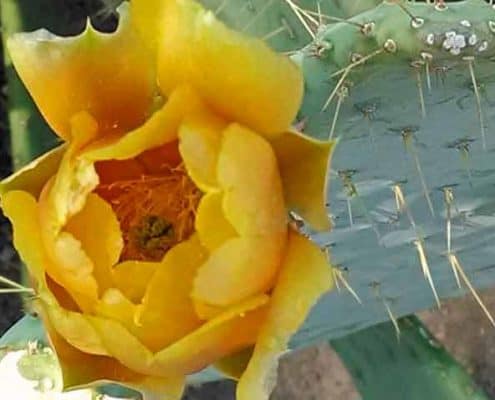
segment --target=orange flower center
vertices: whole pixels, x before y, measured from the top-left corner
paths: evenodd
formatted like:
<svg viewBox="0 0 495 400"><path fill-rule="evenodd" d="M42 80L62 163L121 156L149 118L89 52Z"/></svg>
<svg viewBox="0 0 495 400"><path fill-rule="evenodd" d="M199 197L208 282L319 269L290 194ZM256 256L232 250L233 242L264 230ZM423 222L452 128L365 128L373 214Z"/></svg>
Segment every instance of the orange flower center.
<svg viewBox="0 0 495 400"><path fill-rule="evenodd" d="M168 250L178 243L188 238L194 231L194 222L197 207L202 194L189 177L183 163L175 167L162 166L158 174L144 174L135 178L119 180L100 184L96 191L103 198L111 205L119 221L124 241L124 248L121 255L121 260L160 261Z"/></svg>

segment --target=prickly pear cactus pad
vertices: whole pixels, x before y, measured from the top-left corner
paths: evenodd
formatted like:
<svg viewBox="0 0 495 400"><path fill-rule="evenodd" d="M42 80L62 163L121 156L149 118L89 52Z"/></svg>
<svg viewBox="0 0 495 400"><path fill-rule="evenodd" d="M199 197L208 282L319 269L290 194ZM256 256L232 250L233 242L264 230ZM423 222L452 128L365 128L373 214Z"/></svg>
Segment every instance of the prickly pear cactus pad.
<svg viewBox="0 0 495 400"><path fill-rule="evenodd" d="M378 0L360 0L354 1L344 0L213 0L202 0L201 2L208 8L213 11L223 20L233 27L244 32L260 37L267 41L271 46L280 51L285 51L297 49L307 44L313 38L312 25L318 18L318 8L325 22L334 22L374 7L382 1ZM308 10L309 20L305 19L299 10Z"/></svg>
<svg viewBox="0 0 495 400"><path fill-rule="evenodd" d="M493 321L474 288L492 287L495 280L494 256L495 228L495 81L493 56L495 51L495 8L480 0L469 0L455 3L437 2L433 4L387 1L345 22L320 27L314 41L293 56L304 70L306 85L305 101L298 118L306 132L322 138L331 136L340 138L332 163L329 203L334 225L332 232L315 236L317 241L330 249L333 264L339 265L342 290L329 295L317 307L293 344L298 345L322 335L337 337L380 321L434 306L444 298L470 293L476 297L482 311ZM350 286L363 305L354 300L346 285Z"/></svg>

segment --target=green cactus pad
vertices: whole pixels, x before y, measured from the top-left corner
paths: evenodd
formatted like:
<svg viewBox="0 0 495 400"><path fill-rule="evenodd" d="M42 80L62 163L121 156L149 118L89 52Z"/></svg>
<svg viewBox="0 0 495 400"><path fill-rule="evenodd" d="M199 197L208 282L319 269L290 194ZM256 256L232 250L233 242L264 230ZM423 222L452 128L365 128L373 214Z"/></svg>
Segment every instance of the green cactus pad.
<svg viewBox="0 0 495 400"><path fill-rule="evenodd" d="M441 346L416 317L412 316L397 321L401 331L400 340L397 340L392 323L380 324L330 343L339 355L351 374L363 400L379 400L390 399L413 400L425 399L446 400L488 400L487 395L475 385L471 377Z"/></svg>
<svg viewBox="0 0 495 400"><path fill-rule="evenodd" d="M325 296L292 343L297 347L321 336L338 337L391 318L387 308L397 317L435 306L436 300L424 266L429 265L432 281L440 299L458 296L470 292L460 272L456 270L463 287L459 290L452 264L461 265L470 284L479 289L491 287L495 284L494 254L495 226L495 171L493 154L495 149L495 87L493 55L495 36L492 32L495 10L482 0L469 0L456 3L448 3L445 11L423 3L403 3L410 14L422 21L419 27L413 27L411 17L398 6L385 2L374 9L353 18L354 22L373 24L372 32L364 35L358 26L345 23L334 25L321 32L319 38L331 44L328 50L316 56L313 43L294 57L303 67L307 94L298 120L306 133L321 138L328 137L334 124L334 136L340 139L333 158L329 193L329 208L334 224L333 232L314 235L316 241L330 249L333 263L339 267L364 304L358 304L345 288ZM330 77L352 62L382 49L388 40L388 47L349 73L342 88L324 112L322 108L342 75ZM423 116L419 86L424 100ZM476 91L481 105L481 119L478 106ZM450 251L447 235L450 222ZM471 70L477 83L475 92ZM431 55L423 58L421 52Z"/></svg>

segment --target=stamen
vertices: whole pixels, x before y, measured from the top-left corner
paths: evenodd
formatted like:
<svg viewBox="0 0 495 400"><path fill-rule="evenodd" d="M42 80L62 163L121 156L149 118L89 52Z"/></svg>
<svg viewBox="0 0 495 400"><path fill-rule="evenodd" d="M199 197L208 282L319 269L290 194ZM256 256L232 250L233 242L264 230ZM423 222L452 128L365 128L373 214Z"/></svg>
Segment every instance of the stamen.
<svg viewBox="0 0 495 400"><path fill-rule="evenodd" d="M165 166L159 175L144 175L138 178L113 182L109 184L103 184L98 187L97 193L110 203L119 221L123 236L124 247L121 257L121 261L127 260L160 261L168 250L176 244L188 238L194 232L194 223L196 210L201 196L201 192L190 179L183 165L174 168Z"/></svg>

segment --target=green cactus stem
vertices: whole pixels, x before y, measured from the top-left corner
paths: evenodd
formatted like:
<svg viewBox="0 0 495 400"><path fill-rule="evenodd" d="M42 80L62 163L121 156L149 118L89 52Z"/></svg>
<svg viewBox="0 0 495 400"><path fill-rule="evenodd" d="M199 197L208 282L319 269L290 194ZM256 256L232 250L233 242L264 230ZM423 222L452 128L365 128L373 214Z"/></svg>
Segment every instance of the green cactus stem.
<svg viewBox="0 0 495 400"><path fill-rule="evenodd" d="M5 73L7 82L8 114L10 129L12 156L15 170L17 169L54 146L56 140L50 129L44 121L14 69L6 50L5 41L9 36L16 32L34 30L46 24L52 27L59 23L53 15L51 21L47 10L54 6L53 1L39 1L35 4L28 0L2 0L0 12L1 16L5 69Z"/></svg>
<svg viewBox="0 0 495 400"><path fill-rule="evenodd" d="M391 323L380 324L365 330L331 342L332 346L336 351L350 372L363 400L383 400L390 399L413 400L425 399L446 400L488 400L486 394L478 388L463 367L454 360L427 330L417 317L408 317L398 320L400 336L398 341L395 330Z"/></svg>

